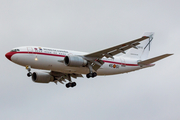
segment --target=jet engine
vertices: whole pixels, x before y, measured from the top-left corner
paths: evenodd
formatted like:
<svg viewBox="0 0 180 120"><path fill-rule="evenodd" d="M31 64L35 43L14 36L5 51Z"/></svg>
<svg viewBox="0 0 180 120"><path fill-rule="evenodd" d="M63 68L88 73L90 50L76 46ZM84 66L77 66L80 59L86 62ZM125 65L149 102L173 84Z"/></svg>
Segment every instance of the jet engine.
<svg viewBox="0 0 180 120"><path fill-rule="evenodd" d="M86 60L79 56L67 56L64 58L64 62L67 66L74 67L82 67L87 65L87 60Z"/></svg>
<svg viewBox="0 0 180 120"><path fill-rule="evenodd" d="M40 83L49 83L49 82L54 80L54 77L52 76L48 73L47 73L33 72L32 76L32 80L35 82Z"/></svg>

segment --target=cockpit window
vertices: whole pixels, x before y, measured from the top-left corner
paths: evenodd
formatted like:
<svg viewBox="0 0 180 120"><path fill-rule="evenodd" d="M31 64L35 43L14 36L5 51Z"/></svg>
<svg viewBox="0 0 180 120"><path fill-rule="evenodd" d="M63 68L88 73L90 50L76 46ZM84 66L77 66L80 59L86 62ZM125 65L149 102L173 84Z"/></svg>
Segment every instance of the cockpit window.
<svg viewBox="0 0 180 120"><path fill-rule="evenodd" d="M14 49L9 52L17 52L21 50L18 49Z"/></svg>

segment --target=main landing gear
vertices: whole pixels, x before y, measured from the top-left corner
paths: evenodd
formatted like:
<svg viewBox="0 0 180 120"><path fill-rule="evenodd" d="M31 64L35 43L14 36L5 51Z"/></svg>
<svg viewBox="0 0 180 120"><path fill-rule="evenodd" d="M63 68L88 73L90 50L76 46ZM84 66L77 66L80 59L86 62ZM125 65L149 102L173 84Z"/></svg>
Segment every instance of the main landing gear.
<svg viewBox="0 0 180 120"><path fill-rule="evenodd" d="M93 78L97 76L97 73L95 72L93 72L92 66L89 64L88 63L89 72L90 73L86 74L87 79L88 78L92 77Z"/></svg>
<svg viewBox="0 0 180 120"><path fill-rule="evenodd" d="M32 76L31 70L31 66L26 66L26 68L28 71L27 75L28 77Z"/></svg>
<svg viewBox="0 0 180 120"><path fill-rule="evenodd" d="M66 84L67 89L68 88L71 87L75 87L76 86L76 82L72 82L71 79L71 77L69 73L67 77L67 78L70 82Z"/></svg>
<svg viewBox="0 0 180 120"><path fill-rule="evenodd" d="M91 73L93 72L86 74L87 79L88 78L92 77L93 78L97 76L97 73L95 72Z"/></svg>
<svg viewBox="0 0 180 120"><path fill-rule="evenodd" d="M75 87L76 86L76 82L70 82L66 84L67 89L68 88L71 87Z"/></svg>

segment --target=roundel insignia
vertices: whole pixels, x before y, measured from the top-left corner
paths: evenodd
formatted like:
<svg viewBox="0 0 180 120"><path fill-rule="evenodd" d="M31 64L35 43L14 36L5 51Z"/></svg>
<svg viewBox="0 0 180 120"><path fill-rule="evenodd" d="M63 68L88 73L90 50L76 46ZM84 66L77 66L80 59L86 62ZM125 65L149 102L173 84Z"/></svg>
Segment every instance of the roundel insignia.
<svg viewBox="0 0 180 120"><path fill-rule="evenodd" d="M116 65L114 63L113 68L116 68Z"/></svg>
<svg viewBox="0 0 180 120"><path fill-rule="evenodd" d="M39 50L42 50L41 46L40 48L39 46Z"/></svg>

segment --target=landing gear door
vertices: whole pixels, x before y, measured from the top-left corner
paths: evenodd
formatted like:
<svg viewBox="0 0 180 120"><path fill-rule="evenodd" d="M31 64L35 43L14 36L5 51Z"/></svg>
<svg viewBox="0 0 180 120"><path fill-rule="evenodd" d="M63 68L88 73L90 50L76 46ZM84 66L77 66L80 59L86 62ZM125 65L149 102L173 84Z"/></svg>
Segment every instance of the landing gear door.
<svg viewBox="0 0 180 120"><path fill-rule="evenodd" d="M27 47L27 50L29 54L32 54L33 52L33 48L31 47Z"/></svg>

